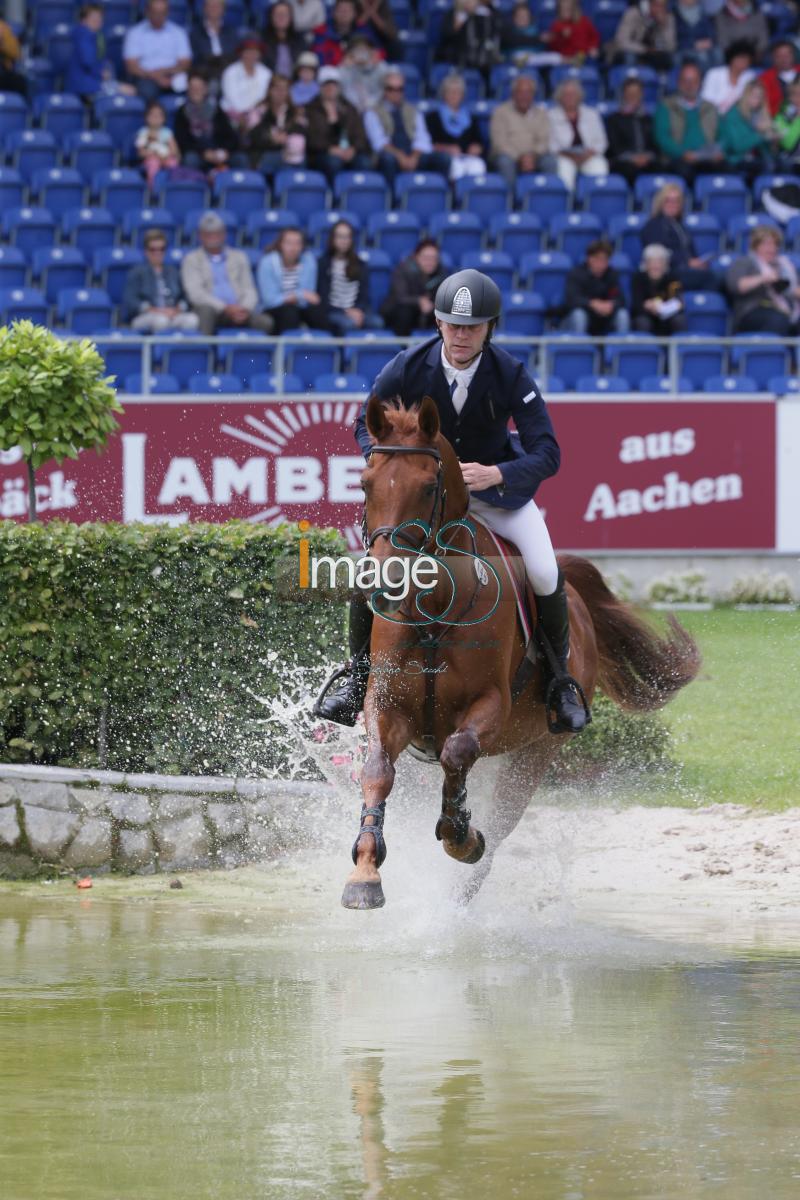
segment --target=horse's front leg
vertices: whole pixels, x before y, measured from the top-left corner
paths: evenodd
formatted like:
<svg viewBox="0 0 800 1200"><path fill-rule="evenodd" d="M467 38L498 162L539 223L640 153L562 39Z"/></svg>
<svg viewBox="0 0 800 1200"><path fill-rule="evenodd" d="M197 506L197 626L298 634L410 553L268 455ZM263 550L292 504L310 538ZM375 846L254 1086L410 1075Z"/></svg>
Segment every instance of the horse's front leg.
<svg viewBox="0 0 800 1200"><path fill-rule="evenodd" d="M466 714L459 728L445 740L439 759L445 775L442 796L442 812L436 827L436 838L442 841L446 853L459 861L469 864L477 863L484 853L485 841L483 834L470 824L470 813L466 807L466 779L469 771L481 754L486 751L497 736L504 722L504 704L499 689L492 689L473 704Z"/></svg>
<svg viewBox="0 0 800 1200"><path fill-rule="evenodd" d="M352 849L354 868L347 881L342 896L342 905L347 908L366 909L382 907L385 902L379 869L386 856L383 826L386 799L394 783L395 773L394 763L409 741L411 732L407 718L397 710L381 711L371 720L368 713L367 725L369 732L368 750L361 774L361 783L363 799L360 830Z"/></svg>

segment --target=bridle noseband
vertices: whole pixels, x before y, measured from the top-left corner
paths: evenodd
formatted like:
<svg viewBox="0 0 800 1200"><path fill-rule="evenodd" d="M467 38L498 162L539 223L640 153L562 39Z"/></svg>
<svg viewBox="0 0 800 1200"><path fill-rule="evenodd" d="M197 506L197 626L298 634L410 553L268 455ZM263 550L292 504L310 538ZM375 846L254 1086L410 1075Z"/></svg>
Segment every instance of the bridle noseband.
<svg viewBox="0 0 800 1200"><path fill-rule="evenodd" d="M375 453L391 455L400 454L422 454L433 458L437 463L436 486L431 512L423 542L419 546L408 544L405 548L422 552L436 531L436 526L441 525L446 499L446 489L444 485L443 469L440 451L435 447L395 446L374 444L369 449L369 456ZM380 526L370 533L367 528L366 505L362 522L362 536L365 549L368 553L380 537L392 538L398 527L388 525ZM405 532L401 529L398 538Z"/></svg>

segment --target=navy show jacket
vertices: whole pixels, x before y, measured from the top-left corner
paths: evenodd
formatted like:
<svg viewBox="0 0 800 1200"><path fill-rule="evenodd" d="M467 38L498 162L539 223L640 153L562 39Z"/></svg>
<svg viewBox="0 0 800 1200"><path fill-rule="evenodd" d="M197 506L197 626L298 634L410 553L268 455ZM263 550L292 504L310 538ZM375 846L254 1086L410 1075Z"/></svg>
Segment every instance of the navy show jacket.
<svg viewBox="0 0 800 1200"><path fill-rule="evenodd" d="M408 409L429 394L437 404L442 432L461 461L499 466L504 483L473 494L498 508L517 509L530 500L543 480L555 474L560 464L560 451L544 401L531 376L521 363L506 351L490 343L483 352L460 415L456 412L441 361L441 338L437 336L401 351L379 373L373 389L380 399L399 398ZM366 400L355 423L355 437L366 457L372 438L366 428ZM512 435L507 424L512 417L519 435Z"/></svg>

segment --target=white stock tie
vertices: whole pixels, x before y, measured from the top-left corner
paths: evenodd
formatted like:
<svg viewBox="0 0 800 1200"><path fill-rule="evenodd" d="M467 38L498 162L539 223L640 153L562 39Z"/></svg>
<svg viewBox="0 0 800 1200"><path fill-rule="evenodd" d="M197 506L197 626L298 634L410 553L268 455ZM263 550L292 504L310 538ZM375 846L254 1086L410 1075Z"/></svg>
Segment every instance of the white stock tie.
<svg viewBox="0 0 800 1200"><path fill-rule="evenodd" d="M463 372L457 372L451 386L451 392L452 402L457 414L460 414L466 401L468 393L468 388L464 380Z"/></svg>

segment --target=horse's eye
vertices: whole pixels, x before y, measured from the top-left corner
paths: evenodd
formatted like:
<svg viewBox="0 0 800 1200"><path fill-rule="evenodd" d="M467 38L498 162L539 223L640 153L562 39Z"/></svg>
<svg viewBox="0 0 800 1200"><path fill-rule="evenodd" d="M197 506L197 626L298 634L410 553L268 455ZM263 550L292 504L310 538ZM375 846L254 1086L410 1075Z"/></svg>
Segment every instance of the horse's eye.
<svg viewBox="0 0 800 1200"><path fill-rule="evenodd" d="M425 486L424 491L425 496L432 496L436 493L437 487L436 483L432 483Z"/></svg>

